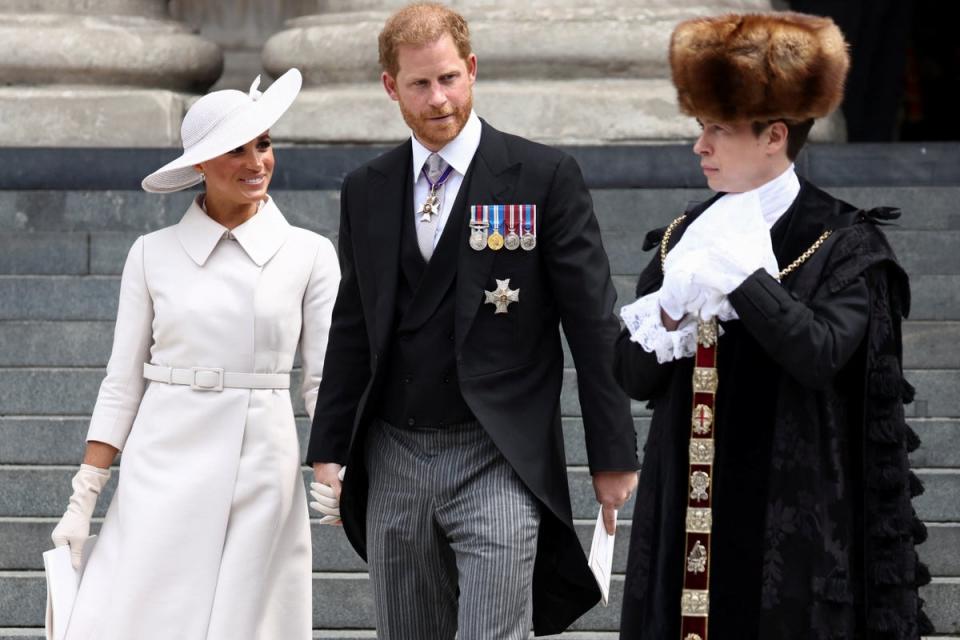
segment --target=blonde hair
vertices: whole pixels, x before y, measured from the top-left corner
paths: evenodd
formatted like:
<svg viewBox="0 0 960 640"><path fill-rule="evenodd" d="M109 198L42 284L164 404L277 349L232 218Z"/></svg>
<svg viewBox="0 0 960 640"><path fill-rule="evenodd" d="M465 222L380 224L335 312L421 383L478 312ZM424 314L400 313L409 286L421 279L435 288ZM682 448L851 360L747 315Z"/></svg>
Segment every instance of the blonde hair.
<svg viewBox="0 0 960 640"><path fill-rule="evenodd" d="M382 70L395 78L399 70L398 50L401 45L411 45L418 46L432 43L448 33L452 38L461 58L466 61L472 53L469 30L466 20L457 12L439 3L427 2L408 5L395 13L388 19L378 37L379 60Z"/></svg>

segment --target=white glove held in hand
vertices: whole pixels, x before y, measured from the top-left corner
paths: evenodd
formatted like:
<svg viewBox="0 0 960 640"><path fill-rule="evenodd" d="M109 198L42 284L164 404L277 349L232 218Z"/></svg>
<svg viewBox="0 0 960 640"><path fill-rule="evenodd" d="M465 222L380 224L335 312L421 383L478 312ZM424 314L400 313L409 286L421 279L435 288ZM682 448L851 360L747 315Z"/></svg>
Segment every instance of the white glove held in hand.
<svg viewBox="0 0 960 640"><path fill-rule="evenodd" d="M109 469L102 469L90 465L82 464L79 470L72 479L73 492L70 498L68 508L53 531L51 537L56 547L70 545L72 564L79 571L84 545L89 537L90 523L97 499L112 474Z"/></svg>
<svg viewBox="0 0 960 640"><path fill-rule="evenodd" d="M309 504L310 508L323 514L318 524L337 524L341 522L339 506L339 501L335 495L334 489L328 485L312 481L310 494L313 499ZM338 474L338 478L342 481L345 473L346 467L342 467Z"/></svg>

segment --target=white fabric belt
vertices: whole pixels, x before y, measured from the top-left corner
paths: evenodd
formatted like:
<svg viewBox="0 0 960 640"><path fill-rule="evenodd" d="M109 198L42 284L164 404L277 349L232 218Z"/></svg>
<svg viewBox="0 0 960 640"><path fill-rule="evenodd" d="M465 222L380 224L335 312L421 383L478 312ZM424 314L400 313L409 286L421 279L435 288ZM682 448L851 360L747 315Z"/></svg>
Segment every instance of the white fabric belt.
<svg viewBox="0 0 960 640"><path fill-rule="evenodd" d="M143 375L146 379L169 384L188 385L191 389L205 391L221 391L225 388L268 389L290 389L290 375L286 373L246 373L226 372L221 368L198 367L186 368L173 368L144 363L143 368Z"/></svg>

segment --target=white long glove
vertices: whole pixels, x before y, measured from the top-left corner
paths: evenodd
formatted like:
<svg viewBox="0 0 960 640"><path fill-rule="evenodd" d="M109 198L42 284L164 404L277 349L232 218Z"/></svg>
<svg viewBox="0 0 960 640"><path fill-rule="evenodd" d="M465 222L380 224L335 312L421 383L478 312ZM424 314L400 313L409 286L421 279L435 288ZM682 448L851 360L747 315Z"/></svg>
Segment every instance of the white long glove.
<svg viewBox="0 0 960 640"><path fill-rule="evenodd" d="M53 531L51 537L56 547L70 545L72 566L79 571L82 558L83 548L90 535L90 523L96 504L97 498L108 481L111 474L110 470L83 464L72 480L73 491L66 511Z"/></svg>
<svg viewBox="0 0 960 640"><path fill-rule="evenodd" d="M715 316L723 320L734 319L736 315L726 297L725 293L700 281L700 274L713 272L714 266L711 261L715 252L711 249L695 249L682 252L673 257L668 256L663 283L660 292L660 305L671 318L679 320L688 314L705 320Z"/></svg>
<svg viewBox="0 0 960 640"><path fill-rule="evenodd" d="M339 524L341 520L339 506L339 501L336 497L333 488L328 485L316 482L311 482L311 496L314 500L309 503L310 508L323 514L323 517L319 520L319 524ZM346 467L342 467L338 474L338 478L343 481L345 473Z"/></svg>
<svg viewBox="0 0 960 640"><path fill-rule="evenodd" d="M678 319L688 312L705 319L715 316L724 321L738 317L726 297L755 271L762 268L775 277L779 270L772 248L769 229L761 211L758 196L754 191L741 194L727 194L718 200L690 225L675 247L667 256L664 266L665 274L661 292L661 305L670 317Z"/></svg>

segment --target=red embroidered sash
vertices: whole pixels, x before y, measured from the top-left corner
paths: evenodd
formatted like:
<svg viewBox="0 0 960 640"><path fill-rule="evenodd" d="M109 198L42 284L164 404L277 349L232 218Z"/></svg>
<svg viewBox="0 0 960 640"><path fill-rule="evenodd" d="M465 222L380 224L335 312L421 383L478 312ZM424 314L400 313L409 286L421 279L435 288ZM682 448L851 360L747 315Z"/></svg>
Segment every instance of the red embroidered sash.
<svg viewBox="0 0 960 640"><path fill-rule="evenodd" d="M693 378L693 406L689 452L689 472L687 502L683 591L681 605L681 640L707 640L709 605L709 585L711 542L714 446L714 421L715 401L718 379L716 366L718 331L716 318L698 323L697 348Z"/></svg>

